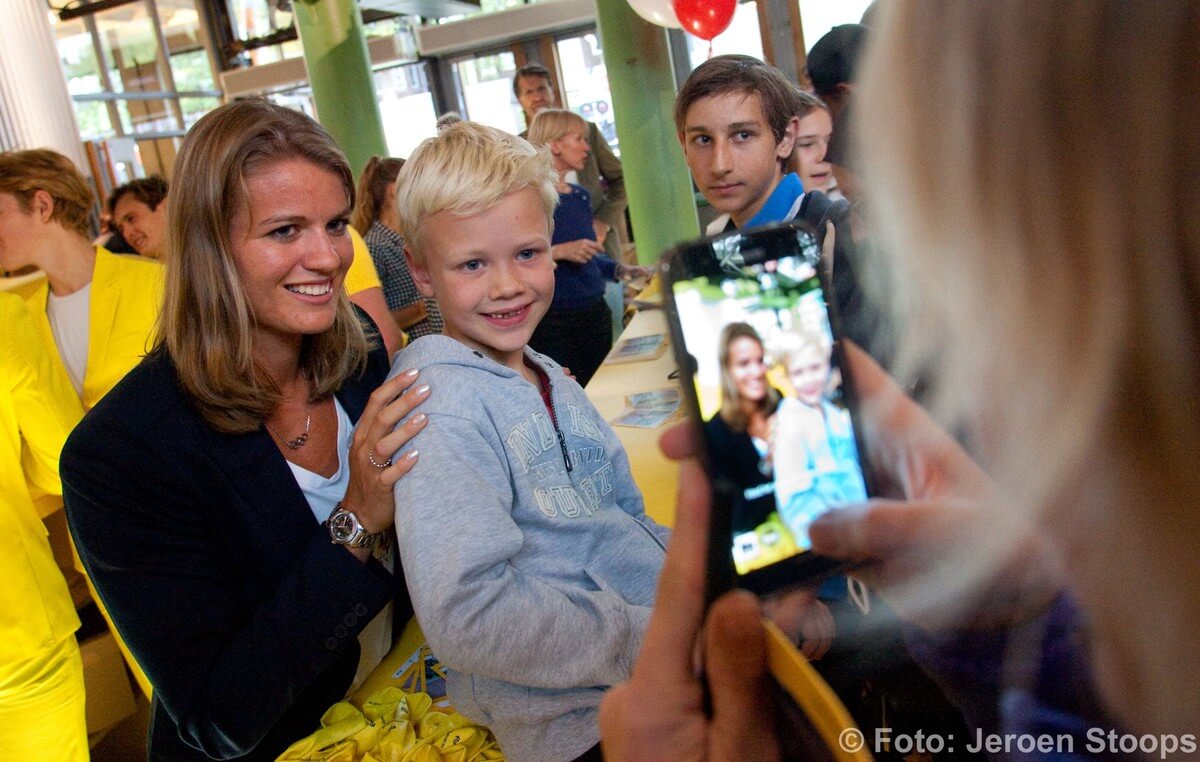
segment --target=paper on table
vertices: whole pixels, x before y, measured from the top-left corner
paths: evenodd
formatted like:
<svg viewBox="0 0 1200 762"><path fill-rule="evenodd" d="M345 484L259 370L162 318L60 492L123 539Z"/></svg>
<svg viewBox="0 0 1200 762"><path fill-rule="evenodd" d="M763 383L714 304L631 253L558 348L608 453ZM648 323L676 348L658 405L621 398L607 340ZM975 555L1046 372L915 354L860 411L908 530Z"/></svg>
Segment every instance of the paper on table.
<svg viewBox="0 0 1200 762"><path fill-rule="evenodd" d="M629 338L623 341L616 347L605 361L608 364L656 359L664 353L668 344L666 334L659 333Z"/></svg>

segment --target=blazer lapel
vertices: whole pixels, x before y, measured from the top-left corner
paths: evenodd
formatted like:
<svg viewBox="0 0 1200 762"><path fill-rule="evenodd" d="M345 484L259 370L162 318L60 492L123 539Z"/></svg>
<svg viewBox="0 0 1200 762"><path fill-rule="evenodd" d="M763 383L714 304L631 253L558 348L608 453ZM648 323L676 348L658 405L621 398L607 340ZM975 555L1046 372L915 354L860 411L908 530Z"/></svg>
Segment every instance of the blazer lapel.
<svg viewBox="0 0 1200 762"><path fill-rule="evenodd" d="M106 354L116 315L121 291L116 271L109 264L109 258L114 256L101 247L97 247L89 304L89 348L84 378L94 377L94 369L103 368L107 359Z"/></svg>
<svg viewBox="0 0 1200 762"><path fill-rule="evenodd" d="M244 512L244 525L249 533L247 546L262 554L260 561L264 568L285 568L278 565L294 563L295 548L303 546L314 527L316 520L287 463L263 428L248 434L231 435L219 433L208 427L202 427L210 445L209 453L226 478L232 490L240 499L232 509Z"/></svg>

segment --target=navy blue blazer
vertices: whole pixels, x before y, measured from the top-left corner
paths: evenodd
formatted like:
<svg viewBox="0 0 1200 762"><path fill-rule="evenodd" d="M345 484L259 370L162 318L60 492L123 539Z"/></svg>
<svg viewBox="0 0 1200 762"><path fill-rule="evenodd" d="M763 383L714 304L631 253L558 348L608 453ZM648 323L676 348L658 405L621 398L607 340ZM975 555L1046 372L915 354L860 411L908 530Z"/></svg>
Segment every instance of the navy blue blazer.
<svg viewBox="0 0 1200 762"><path fill-rule="evenodd" d="M209 426L183 393L173 363L164 351L150 354L87 414L66 443L61 463L67 517L82 560L112 618L154 687L149 747L149 759L275 759L288 745L318 729L320 715L347 693L359 660L358 632L392 600L398 632L413 612L398 561L395 575L373 560L365 564L329 541L328 532L316 520L286 462L265 429L242 435L221 434ZM335 394L352 420L357 421L371 392L387 377L388 359L382 346L371 352L368 368Z"/></svg>
<svg viewBox="0 0 1200 762"><path fill-rule="evenodd" d="M705 432L714 451L711 458L714 475L728 479L736 489L732 507L732 530L739 533L752 531L767 519L770 513L776 510L774 491L746 501L744 491L773 483L773 473L763 473L761 466L762 458L748 433L744 431L735 431L717 412L710 420L704 423Z"/></svg>

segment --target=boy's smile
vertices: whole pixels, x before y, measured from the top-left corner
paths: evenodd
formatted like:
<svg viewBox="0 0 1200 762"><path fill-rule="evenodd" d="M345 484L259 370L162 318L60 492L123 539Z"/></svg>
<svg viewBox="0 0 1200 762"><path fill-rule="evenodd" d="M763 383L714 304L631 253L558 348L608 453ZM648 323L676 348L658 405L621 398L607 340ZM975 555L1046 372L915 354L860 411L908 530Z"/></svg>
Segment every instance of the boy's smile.
<svg viewBox="0 0 1200 762"><path fill-rule="evenodd" d="M445 322L444 334L524 374L523 353L527 343L551 304L554 291L554 264L550 254L549 224L538 192L528 186L507 196L490 208L471 216L459 216L444 210L429 216L424 223L422 262L406 251L414 281L423 295L435 297Z"/></svg>
<svg viewBox="0 0 1200 762"><path fill-rule="evenodd" d="M792 121L781 140L776 141L763 110L758 93L729 92L698 99L688 109L680 139L694 181L708 201L717 211L730 214L735 224L740 227L760 210L782 177L781 161L790 156L794 141L796 120Z"/></svg>

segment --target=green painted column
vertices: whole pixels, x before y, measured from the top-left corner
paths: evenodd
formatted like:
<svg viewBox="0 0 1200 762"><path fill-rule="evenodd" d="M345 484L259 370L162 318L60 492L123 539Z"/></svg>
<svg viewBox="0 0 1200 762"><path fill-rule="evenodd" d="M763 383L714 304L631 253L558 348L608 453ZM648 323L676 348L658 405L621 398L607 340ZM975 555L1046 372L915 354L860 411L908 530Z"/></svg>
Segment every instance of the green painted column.
<svg viewBox="0 0 1200 762"><path fill-rule="evenodd" d="M596 0L598 24L612 97L634 237L640 263L655 263L662 250L681 241L697 237L700 233L690 176L675 134L672 112L676 89L666 31L641 19L624 0Z"/></svg>
<svg viewBox="0 0 1200 762"><path fill-rule="evenodd" d="M357 0L295 0L293 7L297 31L301 41L319 121L346 154L353 172L358 175L372 155L387 155L387 146L370 67L369 56Z"/></svg>

